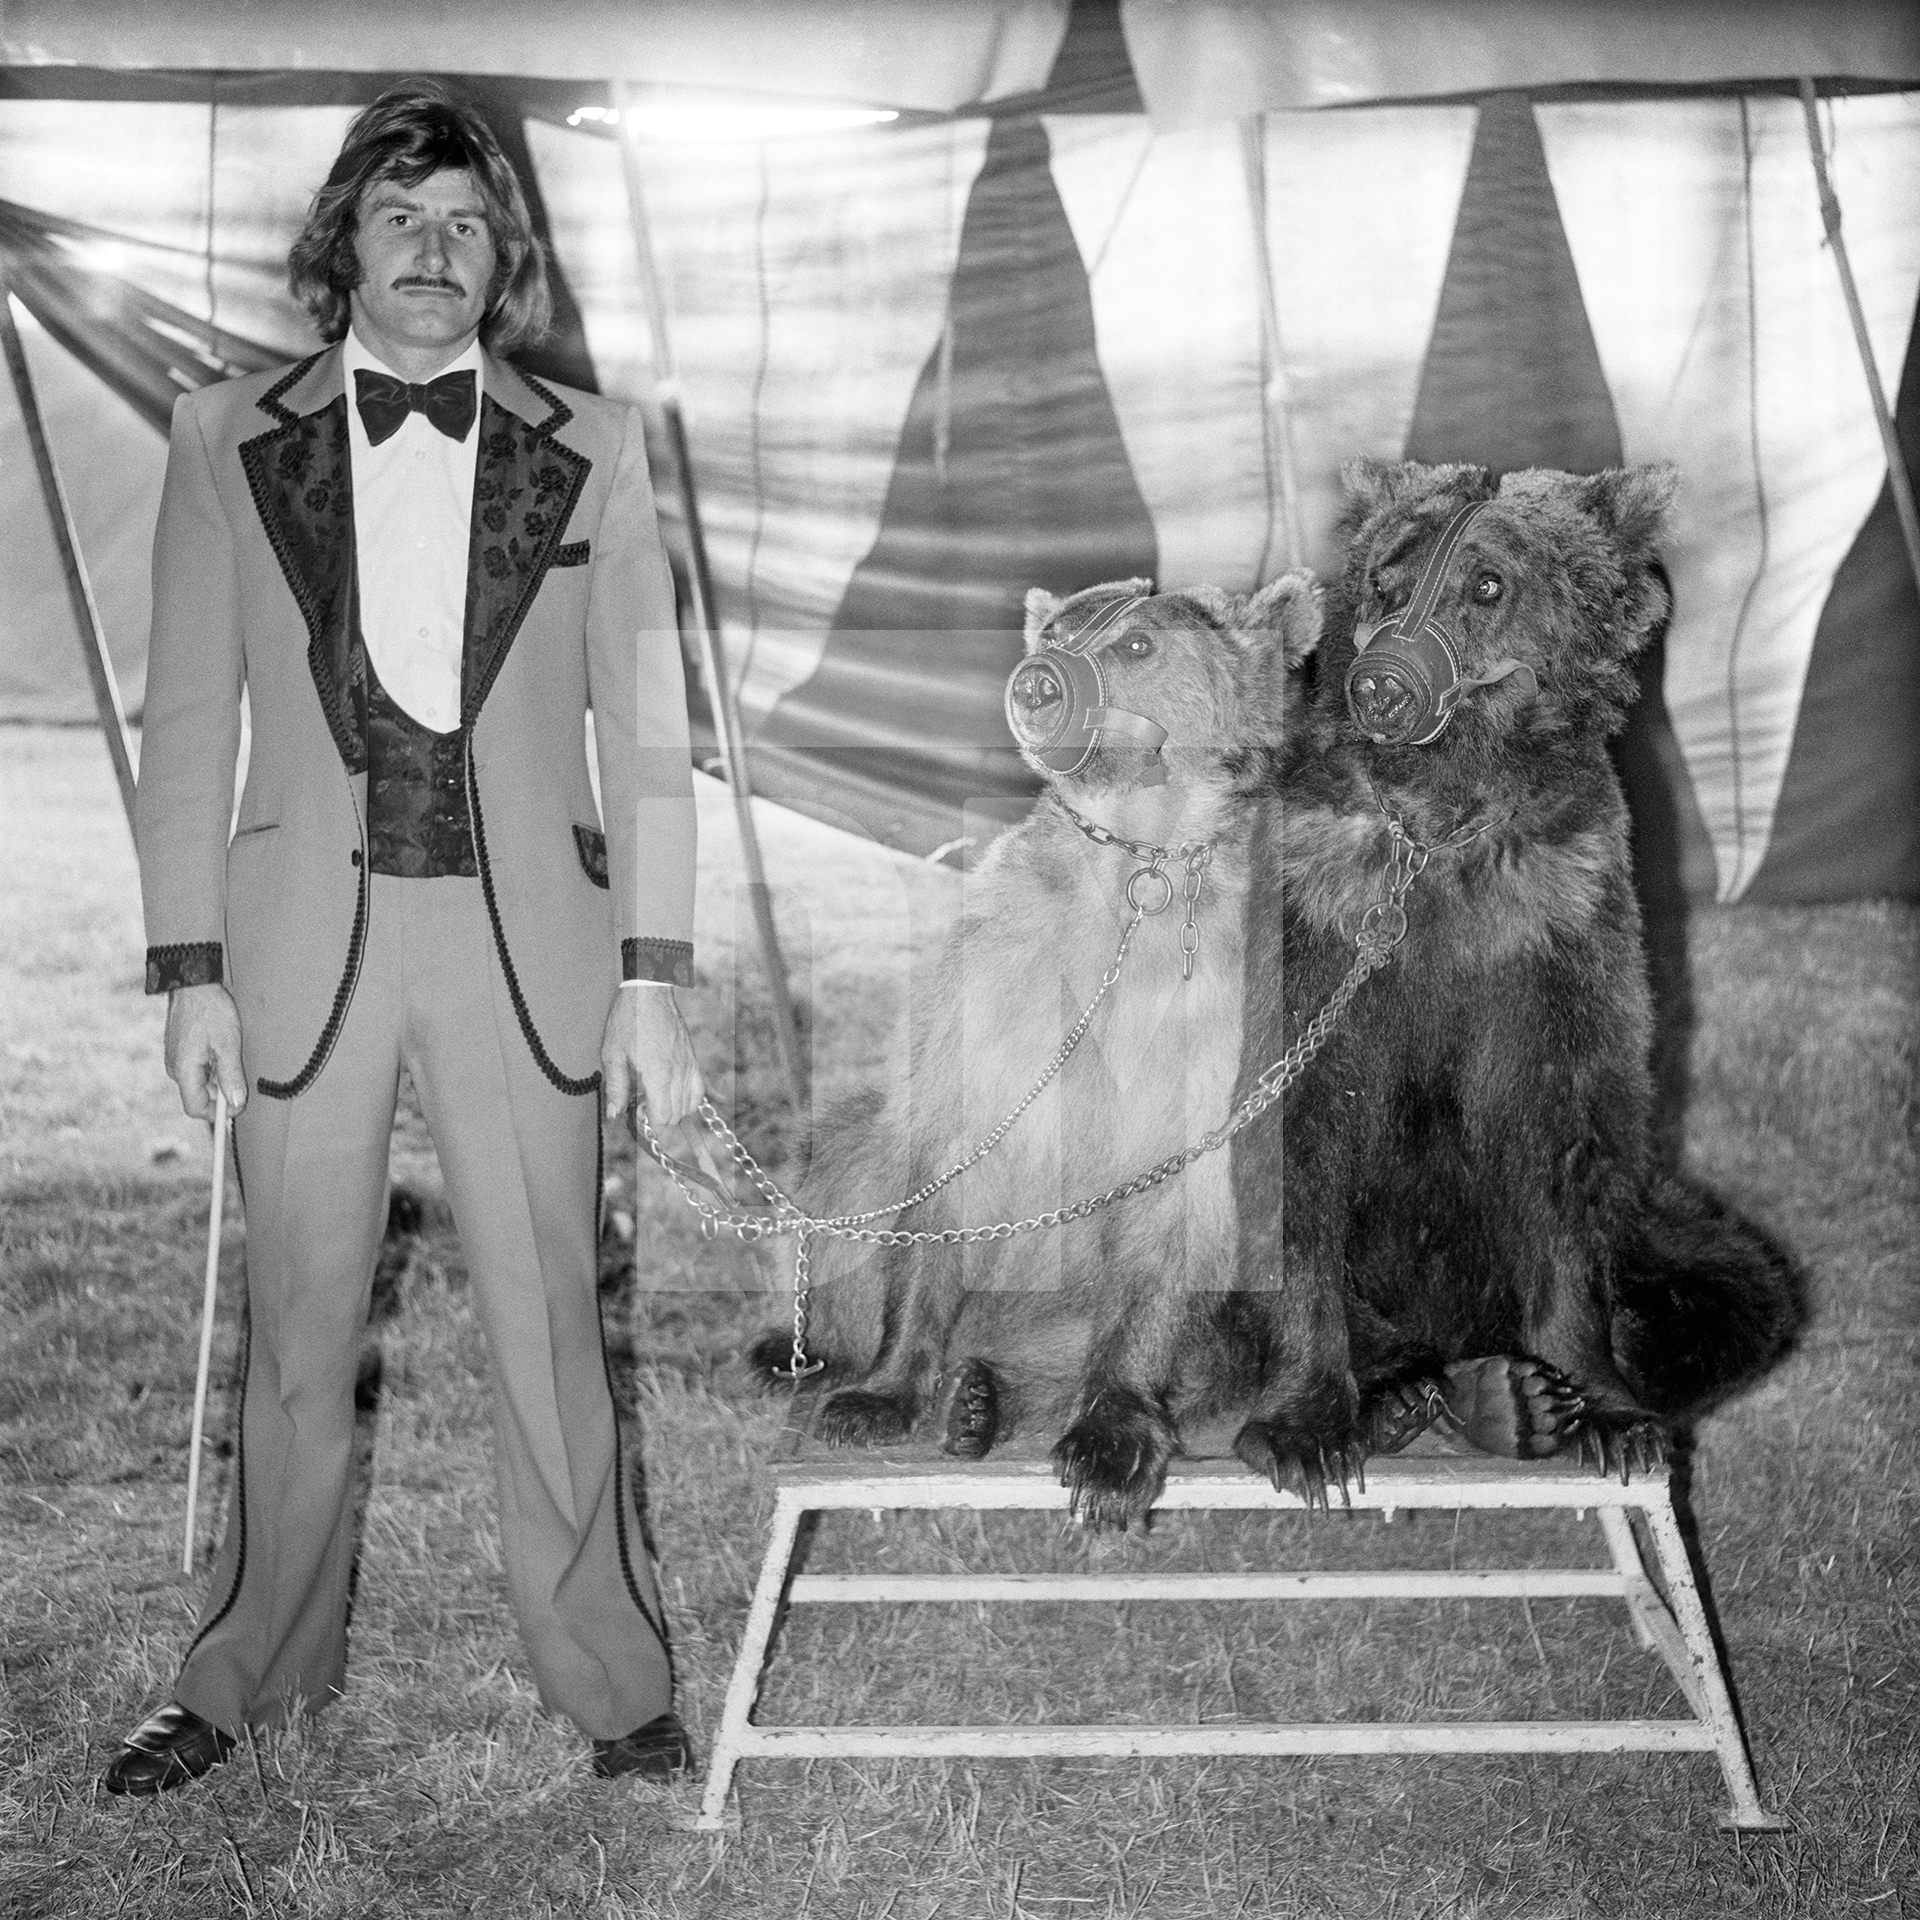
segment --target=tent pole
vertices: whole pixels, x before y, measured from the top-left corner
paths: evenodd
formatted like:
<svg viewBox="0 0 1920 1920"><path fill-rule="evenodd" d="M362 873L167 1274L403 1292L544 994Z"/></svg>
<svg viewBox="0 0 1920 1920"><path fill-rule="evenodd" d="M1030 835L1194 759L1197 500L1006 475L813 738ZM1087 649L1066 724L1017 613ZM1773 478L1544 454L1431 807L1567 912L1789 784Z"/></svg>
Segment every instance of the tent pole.
<svg viewBox="0 0 1920 1920"><path fill-rule="evenodd" d="M775 1038L798 1118L804 1123L808 1103L807 1076L785 963L778 937L753 815L749 771L736 693L726 669L724 647L670 341L665 300L652 243L636 140L628 114L629 96L625 82L616 78L611 85L636 255L647 308L653 351L653 381L675 466L686 533L695 618L700 634L705 678L740 837L750 900L771 995Z"/></svg>
<svg viewBox="0 0 1920 1920"><path fill-rule="evenodd" d="M13 314L4 263L0 261L0 336L61 561L96 708L106 740L130 830L134 823L135 771L131 736L68 499L45 430L30 369Z"/></svg>
<svg viewBox="0 0 1920 1920"><path fill-rule="evenodd" d="M1249 209L1266 369L1262 406L1263 438L1279 482L1286 568L1302 565L1304 544L1300 523L1291 433L1291 415L1268 230L1264 115L1254 115L1240 120L1242 157ZM1269 560L1269 550L1263 549L1260 564L1263 584Z"/></svg>
<svg viewBox="0 0 1920 1920"><path fill-rule="evenodd" d="M1842 234L1842 209L1831 185L1817 117L1817 97L1813 79L1802 76L1799 85L1824 226L1835 263L1888 463L1890 485L1916 586L1920 586L1920 519L1894 419L1888 408L1862 306Z"/></svg>

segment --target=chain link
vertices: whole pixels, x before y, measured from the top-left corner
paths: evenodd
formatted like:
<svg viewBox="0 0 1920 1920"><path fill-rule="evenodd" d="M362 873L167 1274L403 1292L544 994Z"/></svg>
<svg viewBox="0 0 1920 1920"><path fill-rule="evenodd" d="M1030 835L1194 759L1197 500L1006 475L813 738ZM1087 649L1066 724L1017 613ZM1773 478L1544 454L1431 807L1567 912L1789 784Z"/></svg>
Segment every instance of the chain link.
<svg viewBox="0 0 1920 1920"><path fill-rule="evenodd" d="M1156 866L1176 857L1186 860L1195 853L1211 853L1211 842L1183 842L1177 847L1168 847L1122 837L1077 811L1056 792L1051 797L1073 824L1088 838L1097 844L1118 847L1144 862Z"/></svg>
<svg viewBox="0 0 1920 1920"><path fill-rule="evenodd" d="M797 1235L792 1293L793 1309L791 1355L788 1368L772 1370L781 1377L796 1383L824 1370L825 1361L809 1362L806 1345L810 1294L809 1234L801 1230Z"/></svg>
<svg viewBox="0 0 1920 1920"><path fill-rule="evenodd" d="M1182 955L1183 981L1191 981L1199 945L1199 930L1197 922L1197 909L1205 872L1213 854L1210 843L1185 851L1183 886L1185 913L1179 936Z"/></svg>

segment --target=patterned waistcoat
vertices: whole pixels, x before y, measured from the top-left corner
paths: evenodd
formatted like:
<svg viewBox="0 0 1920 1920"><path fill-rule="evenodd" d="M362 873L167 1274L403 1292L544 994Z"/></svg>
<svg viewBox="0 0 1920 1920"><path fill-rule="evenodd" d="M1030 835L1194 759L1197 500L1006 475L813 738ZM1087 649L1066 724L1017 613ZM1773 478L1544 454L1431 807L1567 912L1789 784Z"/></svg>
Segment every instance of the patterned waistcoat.
<svg viewBox="0 0 1920 1920"><path fill-rule="evenodd" d="M368 655L366 722L369 857L371 872L408 878L477 877L477 867L465 782L466 728L447 733L434 733L404 711L382 685Z"/></svg>

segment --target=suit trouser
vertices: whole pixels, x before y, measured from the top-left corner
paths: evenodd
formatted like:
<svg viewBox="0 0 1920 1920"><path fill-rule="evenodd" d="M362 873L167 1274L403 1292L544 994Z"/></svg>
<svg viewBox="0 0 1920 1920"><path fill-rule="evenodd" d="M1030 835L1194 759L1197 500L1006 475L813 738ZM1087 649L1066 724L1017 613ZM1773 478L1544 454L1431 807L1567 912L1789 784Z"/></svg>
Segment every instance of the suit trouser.
<svg viewBox="0 0 1920 1920"><path fill-rule="evenodd" d="M181 1703L223 1728L279 1724L294 1711L322 1706L344 1686L347 1606L353 1547L354 1381L386 1206L389 1143L402 1066L411 1078L436 1147L491 1356L501 1543L510 1594L542 1701L597 1739L621 1736L671 1707L671 1679L656 1588L628 1497L604 1354L597 1296L598 1098L559 1093L535 1063L501 982L478 880L373 877L362 971L334 1050L312 1085L289 1101L253 1094L234 1129L246 1211L250 1332L234 1490L204 1612L175 1691Z"/></svg>

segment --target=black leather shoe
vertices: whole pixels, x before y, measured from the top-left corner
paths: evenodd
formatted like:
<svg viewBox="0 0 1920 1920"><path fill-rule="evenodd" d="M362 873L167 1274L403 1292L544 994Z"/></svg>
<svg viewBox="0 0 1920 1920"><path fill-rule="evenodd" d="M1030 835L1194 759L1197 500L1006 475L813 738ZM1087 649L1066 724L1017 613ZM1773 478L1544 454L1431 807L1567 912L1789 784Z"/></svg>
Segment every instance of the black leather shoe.
<svg viewBox="0 0 1920 1920"><path fill-rule="evenodd" d="M612 1778L632 1773L648 1779L665 1780L693 1765L694 1756L690 1741L677 1716L669 1710L619 1739L593 1740L592 1771L602 1778Z"/></svg>
<svg viewBox="0 0 1920 1920"><path fill-rule="evenodd" d="M106 1771L102 1782L109 1794L150 1796L190 1782L228 1759L236 1744L235 1739L176 1702L170 1702L149 1716L130 1733Z"/></svg>

